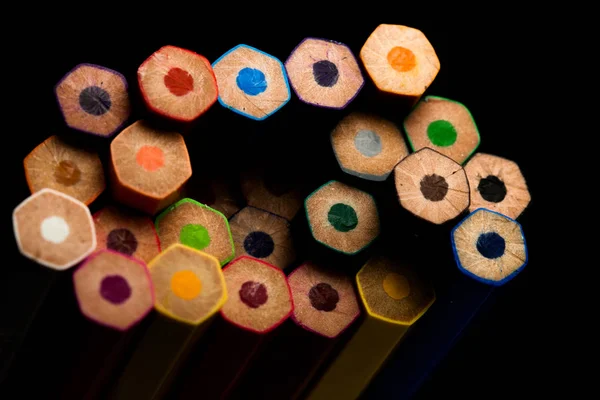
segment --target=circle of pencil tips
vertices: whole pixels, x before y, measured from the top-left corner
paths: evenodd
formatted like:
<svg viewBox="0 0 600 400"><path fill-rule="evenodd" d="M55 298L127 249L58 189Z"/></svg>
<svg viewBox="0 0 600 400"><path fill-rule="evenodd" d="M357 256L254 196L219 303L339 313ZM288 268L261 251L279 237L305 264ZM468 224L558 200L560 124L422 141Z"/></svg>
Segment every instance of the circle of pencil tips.
<svg viewBox="0 0 600 400"><path fill-rule="evenodd" d="M111 206L107 206L93 215L96 233L97 243L97 250L108 249L143 261L147 263L160 253L161 250L160 241L156 232L153 221L147 216L122 207Z"/></svg>
<svg viewBox="0 0 600 400"><path fill-rule="evenodd" d="M364 84L364 79L357 61L349 47L345 44L329 40L314 38L305 38L292 52L285 63L286 70L292 87L300 100L309 104L328 108L343 109L357 96Z"/></svg>
<svg viewBox="0 0 600 400"><path fill-rule="evenodd" d="M411 268L391 258L383 256L374 256L361 269L356 276L356 282L358 287L359 295L368 314L373 317L390 323L402 325L411 325L421 317L435 301L435 293L433 287L420 276Z"/></svg>
<svg viewBox="0 0 600 400"><path fill-rule="evenodd" d="M331 142L335 156L342 170L346 173L365 179L375 181L384 181L398 163L410 153L399 129L392 122L377 116L358 112L354 112L342 119L331 133Z"/></svg>
<svg viewBox="0 0 600 400"><path fill-rule="evenodd" d="M474 120L468 109L462 104L456 101L436 96L425 96L413 109L404 121L404 128L410 145L414 152L426 147L431 148L461 164L469 158L478 147L480 143L480 136Z"/></svg>
<svg viewBox="0 0 600 400"><path fill-rule="evenodd" d="M128 85L124 76L118 72L101 66L83 63L76 66L60 80L54 89L60 110L67 126L79 131L104 137L110 137L119 131L131 114L131 107L128 92Z"/></svg>
<svg viewBox="0 0 600 400"><path fill-rule="evenodd" d="M204 252L216 258L222 266L235 256L234 245L228 221L223 214L211 208L192 199L184 198L164 210L155 220L155 226L162 246L167 247L175 243L179 243Z"/></svg>
<svg viewBox="0 0 600 400"><path fill-rule="evenodd" d="M458 268L467 275L479 281L496 286L502 285L515 277L526 265L528 261L528 254L524 235L521 225L516 221L502 214L481 207L471 213L452 230L451 237L453 251Z"/></svg>
<svg viewBox="0 0 600 400"><path fill-rule="evenodd" d="M369 245L380 234L380 225L377 207L372 196L365 192L337 181L332 180L320 187L305 199L305 208L308 221L313 237L319 242L332 249L348 255L356 254Z"/></svg>
<svg viewBox="0 0 600 400"><path fill-rule="evenodd" d="M198 325L206 320L219 311L227 299L227 291L223 274L218 259L208 254L175 242L151 261L148 266L155 290L155 309L162 314L173 319L192 325Z"/></svg>
<svg viewBox="0 0 600 400"><path fill-rule="evenodd" d="M226 178L220 179L205 179L194 174L187 183L184 188L185 197L192 198L222 213L228 219L243 207L239 204L243 202L238 198L242 195L237 196L232 184Z"/></svg>
<svg viewBox="0 0 600 400"><path fill-rule="evenodd" d="M229 222L236 251L237 256L247 255L262 260L279 268L285 270L295 259L295 253L290 230L290 224L286 219L271 213L249 206L247 206L234 215Z"/></svg>
<svg viewBox="0 0 600 400"><path fill-rule="evenodd" d="M289 317L293 311L294 307L289 286L285 274L278 268L266 262L247 256L242 256L236 258L222 270L229 295L227 300L221 309L221 314L225 320L243 329L262 334L272 331Z"/></svg>
<svg viewBox="0 0 600 400"><path fill-rule="evenodd" d="M293 321L303 328L325 337L334 338L338 336L360 316L360 309L352 280L349 276L323 268L312 262L307 262L294 270L288 277L288 281L291 288L294 305Z"/></svg>
<svg viewBox="0 0 600 400"><path fill-rule="evenodd" d="M441 224L456 217L468 208L470 198L468 181L464 170L460 164L430 148L423 148L402 160L395 168L395 184L400 203L403 207L415 215L423 219L436 224Z"/></svg>
<svg viewBox="0 0 600 400"><path fill-rule="evenodd" d="M127 330L140 321L151 311L154 305L154 291L151 279L146 264L139 260L111 250L101 250L89 256L73 275L75 294L82 314L91 320L103 325L122 331Z"/></svg>
<svg viewBox="0 0 600 400"><path fill-rule="evenodd" d="M248 205L265 210L291 221L302 207L302 196L295 186L284 176L278 175L278 167L275 165L269 169L262 171L258 171L245 172L242 177L241 188L244 197Z"/></svg>
<svg viewBox="0 0 600 400"><path fill-rule="evenodd" d="M173 120L183 122L191 122L200 116L216 102L218 94L217 83L211 66L208 60L201 55L189 50L173 46L164 46L154 53L139 66L137 73L138 81L143 98L148 108L155 113Z"/></svg>
<svg viewBox="0 0 600 400"><path fill-rule="evenodd" d="M244 44L240 44L226 52L212 64L219 88L218 100L224 107L246 117L256 120L264 120L285 105L290 99L291 95L286 72L284 67L280 60L260 50Z"/></svg>
<svg viewBox="0 0 600 400"><path fill-rule="evenodd" d="M514 219L520 216L531 201L531 197L526 182L518 165L513 161L493 155L481 153L476 153L464 167L471 189L471 200L470 211L480 208L486 208L500 213Z"/></svg>
<svg viewBox="0 0 600 400"><path fill-rule="evenodd" d="M14 233L19 250L23 255L46 267L57 270L65 270L75 265L93 252L96 246L96 234L90 211L84 203L68 195L53 189L45 188L29 196L14 209L12 217Z"/></svg>
<svg viewBox="0 0 600 400"><path fill-rule="evenodd" d="M34 193L44 188L51 188L73 197L88 205L92 203L105 189L106 185L102 163L97 153L71 145L59 137L54 135L44 141L25 157L24 162L25 175L30 191Z"/></svg>
<svg viewBox="0 0 600 400"><path fill-rule="evenodd" d="M144 212L152 215L171 204L179 198L181 188L191 176L192 172L190 160L186 145L183 138L179 133L160 130L153 127L144 121L137 121L125 129L115 137L110 146L112 187L115 200Z"/></svg>
<svg viewBox="0 0 600 400"><path fill-rule="evenodd" d="M417 101L434 80L440 68L440 63L434 49L424 34L419 30L409 27L400 25L380 24L371 34L360 51L360 57L369 75L379 90L409 97Z"/></svg>

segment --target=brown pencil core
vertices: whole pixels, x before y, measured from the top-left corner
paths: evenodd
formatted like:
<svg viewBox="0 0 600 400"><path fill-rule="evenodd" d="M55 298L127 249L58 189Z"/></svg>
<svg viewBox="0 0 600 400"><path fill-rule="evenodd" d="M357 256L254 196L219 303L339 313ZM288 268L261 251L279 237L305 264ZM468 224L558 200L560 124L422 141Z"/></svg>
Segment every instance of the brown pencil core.
<svg viewBox="0 0 600 400"><path fill-rule="evenodd" d="M400 72L406 72L412 70L416 65L416 59L414 53L410 50L406 48L400 46L396 46L391 49L388 54L387 57L388 62L393 69Z"/></svg>
<svg viewBox="0 0 600 400"><path fill-rule="evenodd" d="M445 178L436 174L431 174L423 177L420 183L420 188L421 192L426 199L435 202L440 201L444 199L448 191L448 184L445 179Z"/></svg>
<svg viewBox="0 0 600 400"><path fill-rule="evenodd" d="M81 177L81 171L73 161L67 160L62 160L56 165L54 173L55 178L58 183L67 186L71 186L79 182Z"/></svg>
<svg viewBox="0 0 600 400"><path fill-rule="evenodd" d="M179 68L175 67L170 69L164 77L164 83L167 88L173 95L178 96L183 96L187 94L193 90L194 86L194 80L192 76L186 71Z"/></svg>
<svg viewBox="0 0 600 400"><path fill-rule="evenodd" d="M134 234L129 230L125 228L119 228L117 229L113 229L108 235L106 240L106 244L107 248L129 256L136 252L138 246L138 242Z"/></svg>
<svg viewBox="0 0 600 400"><path fill-rule="evenodd" d="M309 298L312 306L316 309L320 311L333 311L336 307L339 300L339 295L337 291L332 286L327 283L321 282L311 288L309 292Z"/></svg>
<svg viewBox="0 0 600 400"><path fill-rule="evenodd" d="M240 299L248 306L252 308L257 308L266 303L268 299L267 289L264 284L252 281L245 281L242 285L239 291Z"/></svg>

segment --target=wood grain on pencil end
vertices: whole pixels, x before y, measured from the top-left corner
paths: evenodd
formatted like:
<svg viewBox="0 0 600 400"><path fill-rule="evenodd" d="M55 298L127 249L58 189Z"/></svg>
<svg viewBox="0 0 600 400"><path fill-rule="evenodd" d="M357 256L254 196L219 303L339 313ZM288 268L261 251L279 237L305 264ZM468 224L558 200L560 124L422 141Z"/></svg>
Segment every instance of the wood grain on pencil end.
<svg viewBox="0 0 600 400"><path fill-rule="evenodd" d="M199 325L217 312L227 300L227 290L219 261L214 257L208 254L178 243L174 243L153 259L148 265L155 288L156 300L155 309L170 318L192 325Z"/></svg>
<svg viewBox="0 0 600 400"><path fill-rule="evenodd" d="M374 318L394 324L410 326L420 318L435 301L435 293L432 286L410 267L403 264L396 259L384 256L375 256L366 263L356 276L356 280L360 297L367 313Z"/></svg>
<svg viewBox="0 0 600 400"><path fill-rule="evenodd" d="M75 146L55 134L44 141L24 158L25 178L32 194L44 188L51 188L71 196L81 201L88 206L106 189L104 170L101 161L97 153L83 148Z"/></svg>
<svg viewBox="0 0 600 400"><path fill-rule="evenodd" d="M502 214L481 207L470 214L453 229L451 239L456 262L460 270L469 276L479 281L496 286L503 285L517 275L526 265L528 261L528 253L524 235L521 225L516 221Z"/></svg>
<svg viewBox="0 0 600 400"><path fill-rule="evenodd" d="M312 262L306 262L291 273L288 278L292 292L295 307L292 318L300 327L329 338L336 338L357 319L360 314L360 309L352 281L347 275L326 269Z"/></svg>
<svg viewBox="0 0 600 400"><path fill-rule="evenodd" d="M179 243L211 255L219 260L220 265L224 265L234 257L235 251L234 244L231 234L229 223L223 214L190 198L184 198L169 207L156 217L155 224L162 246L167 247L174 243Z"/></svg>
<svg viewBox="0 0 600 400"><path fill-rule="evenodd" d="M284 218L268 212L249 206L247 206L234 215L229 221L236 251L237 256L246 255L260 259L277 267L284 270L295 260L295 251L291 236L290 223Z"/></svg>
<svg viewBox="0 0 600 400"><path fill-rule="evenodd" d="M141 64L137 72L138 81L142 96L148 108L155 113L172 120L183 122L191 122L200 116L216 102L218 94L218 88L212 67L205 57L190 50L173 46L165 46L160 48Z"/></svg>
<svg viewBox="0 0 600 400"><path fill-rule="evenodd" d="M495 155L480 153L476 153L467 163L464 168L470 185L471 197L470 211L480 208L486 208L500 213L514 219L520 216L530 203L531 199L527 184L519 167L516 162Z"/></svg>
<svg viewBox="0 0 600 400"><path fill-rule="evenodd" d="M374 30L361 48L360 57L370 77L379 90L405 96L417 101L434 80L440 70L440 62L434 49L421 30L401 25L381 24Z"/></svg>
<svg viewBox="0 0 600 400"><path fill-rule="evenodd" d="M329 181L306 198L305 203L305 208L309 225L313 236L317 241L334 250L349 255L356 254L368 246L379 236L380 230L379 216L376 204L372 196L368 193L353 187L337 181Z"/></svg>
<svg viewBox="0 0 600 400"><path fill-rule="evenodd" d="M267 263L249 256L241 256L232 261L223 269L229 297L221 309L221 314L226 320L239 327L256 333L263 334L273 330L290 316L294 308L289 285L285 276L279 268Z"/></svg>
<svg viewBox="0 0 600 400"><path fill-rule="evenodd" d="M100 250L89 257L73 274L73 280L75 292L81 312L88 318L100 324L122 331L128 330L146 316L154 306L154 291L151 279L145 263L139 260L111 250Z"/></svg>
<svg viewBox="0 0 600 400"><path fill-rule="evenodd" d="M430 148L426 147L406 157L395 167L394 174L395 184L399 200L402 207L419 217L432 223L441 224L455 218L467 210L470 200L469 182L462 166L450 158Z"/></svg>
<svg viewBox="0 0 600 400"><path fill-rule="evenodd" d="M160 241L156 232L153 221L146 215L124 207L111 205L102 209L93 215L93 218L96 230L97 244L97 250L108 249L139 259L147 263L160 253L161 250Z"/></svg>
<svg viewBox="0 0 600 400"><path fill-rule="evenodd" d="M426 96L416 105L404 121L404 129L413 151L417 151L425 147L429 147L445 155L460 164L464 163L478 147L480 143L480 135L472 115L465 105L457 101L435 96Z"/></svg>
<svg viewBox="0 0 600 400"><path fill-rule="evenodd" d="M300 99L306 103L322 107L337 109L343 109L357 96L364 84L364 79L357 61L349 47L342 43L330 40L309 37L304 39L292 52L286 61L285 66L293 89Z"/></svg>
<svg viewBox="0 0 600 400"><path fill-rule="evenodd" d="M55 87L54 92L65 122L70 128L87 133L103 137L110 137L119 131L130 115L131 109L127 81L121 73L102 66L84 63L76 66L61 79Z"/></svg>
<svg viewBox="0 0 600 400"><path fill-rule="evenodd" d="M96 247L96 236L95 229L89 209L84 203L68 195L53 189L44 188L31 195L20 203L14 210L12 217L14 234L20 252L25 256L44 266L57 270L65 270L77 264L94 251Z"/></svg>
<svg viewBox="0 0 600 400"><path fill-rule="evenodd" d="M336 158L342 170L346 173L365 179L375 181L385 181L398 163L409 154L408 148L398 127L392 122L376 115L359 112L353 112L341 120L331 134L331 143Z"/></svg>
<svg viewBox="0 0 600 400"><path fill-rule="evenodd" d="M116 200L131 207L152 215L179 199L181 188L191 176L192 172L189 155L183 137L179 133L158 129L146 121L138 120L119 133L112 141L110 147L110 170L113 195Z"/></svg>

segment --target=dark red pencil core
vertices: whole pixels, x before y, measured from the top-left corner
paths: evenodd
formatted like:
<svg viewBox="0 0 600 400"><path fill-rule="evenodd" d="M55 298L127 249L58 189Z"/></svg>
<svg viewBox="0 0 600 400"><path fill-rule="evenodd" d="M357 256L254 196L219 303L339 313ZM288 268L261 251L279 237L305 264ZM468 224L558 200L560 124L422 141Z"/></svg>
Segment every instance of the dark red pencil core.
<svg viewBox="0 0 600 400"><path fill-rule="evenodd" d="M131 295L131 289L128 283L122 276L116 275L109 275L104 278L101 283L100 292L101 296L106 300L113 304L117 305L121 304L127 300Z"/></svg>
<svg viewBox="0 0 600 400"><path fill-rule="evenodd" d="M192 76L186 71L179 68L175 67L170 69L164 77L164 85L168 88L170 92L176 96L183 96L187 94L193 90L194 86L194 80Z"/></svg>
<svg viewBox="0 0 600 400"><path fill-rule="evenodd" d="M332 286L327 283L321 282L311 288L309 292L309 298L312 306L316 309L320 311L333 311L336 307L339 300L339 295L337 291Z"/></svg>
<svg viewBox="0 0 600 400"><path fill-rule="evenodd" d="M268 299L267 290L265 286L261 283L250 281L246 281L248 282L243 283L239 291L240 299L248 306L252 308L257 308L262 305L266 303Z"/></svg>

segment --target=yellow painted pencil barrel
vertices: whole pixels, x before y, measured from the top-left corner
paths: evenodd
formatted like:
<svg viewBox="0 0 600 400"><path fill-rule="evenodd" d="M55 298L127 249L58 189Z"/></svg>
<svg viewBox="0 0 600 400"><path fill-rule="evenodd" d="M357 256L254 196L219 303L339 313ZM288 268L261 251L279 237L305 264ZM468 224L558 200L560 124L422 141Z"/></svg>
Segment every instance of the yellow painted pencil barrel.
<svg viewBox="0 0 600 400"><path fill-rule="evenodd" d="M219 261L215 257L176 242L152 260L148 265L155 288L156 298L155 309L160 313L150 327L138 345L115 386L110 398L117 399L137 399L154 400L164 396L179 367L195 341L204 331L210 318L220 309L227 299L227 292Z"/></svg>
<svg viewBox="0 0 600 400"><path fill-rule="evenodd" d="M367 386L408 330L426 311L435 300L434 291L413 269L393 259L382 256L376 256L368 261L359 272L356 277L359 295L366 312L366 317L355 333L309 393L307 398L311 400L324 399L334 399L345 400L356 399Z"/></svg>

